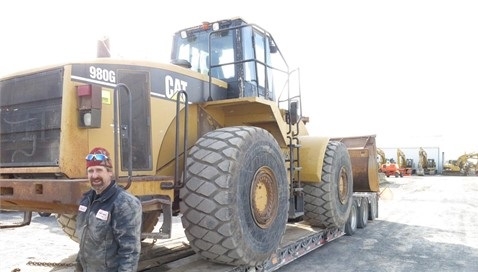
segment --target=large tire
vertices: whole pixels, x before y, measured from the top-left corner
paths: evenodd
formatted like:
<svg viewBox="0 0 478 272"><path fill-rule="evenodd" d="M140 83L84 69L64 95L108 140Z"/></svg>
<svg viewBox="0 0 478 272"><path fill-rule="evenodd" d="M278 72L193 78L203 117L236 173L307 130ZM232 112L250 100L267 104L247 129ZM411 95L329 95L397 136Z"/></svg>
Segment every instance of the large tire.
<svg viewBox="0 0 478 272"><path fill-rule="evenodd" d="M195 252L205 259L215 262L236 265L256 266L262 264L278 248L287 224L289 204L289 189L283 155L277 142L269 132L260 128L243 126L223 128L208 133L198 140L189 153L187 160L187 173L184 186L181 190L181 201L182 221L186 236Z"/></svg>
<svg viewBox="0 0 478 272"><path fill-rule="evenodd" d="M78 243L79 241L78 237L76 235L76 219L77 215L75 214L58 214L57 217L57 221L62 228L63 231L69 238Z"/></svg>
<svg viewBox="0 0 478 272"><path fill-rule="evenodd" d="M353 199L353 180L351 162L347 148L344 143L332 141L328 143L325 154L322 170L321 182L304 182L304 220L308 222L311 226L326 228L331 227L343 227L348 219Z"/></svg>

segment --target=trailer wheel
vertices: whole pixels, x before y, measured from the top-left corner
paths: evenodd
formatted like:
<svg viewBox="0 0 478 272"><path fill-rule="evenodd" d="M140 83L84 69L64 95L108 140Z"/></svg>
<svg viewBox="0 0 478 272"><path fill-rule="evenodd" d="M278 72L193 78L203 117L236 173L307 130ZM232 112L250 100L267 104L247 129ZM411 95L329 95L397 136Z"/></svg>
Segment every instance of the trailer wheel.
<svg viewBox="0 0 478 272"><path fill-rule="evenodd" d="M351 161L345 144L333 141L328 143L323 164L321 182L304 182L304 218L311 226L324 227L343 227L348 218L353 200L352 196L353 194L352 172Z"/></svg>
<svg viewBox="0 0 478 272"><path fill-rule="evenodd" d="M368 202L367 198L363 197L360 201L360 207L358 208L357 227L360 228L365 228L368 222L369 212L368 206Z"/></svg>
<svg viewBox="0 0 478 272"><path fill-rule="evenodd" d="M349 217L345 225L345 234L349 236L351 236L356 232L357 228L357 215L358 211L356 202L354 200L352 203L350 212Z"/></svg>
<svg viewBox="0 0 478 272"><path fill-rule="evenodd" d="M378 201L377 197L373 197L370 202L369 205L369 212L368 219L372 221L378 218Z"/></svg>
<svg viewBox="0 0 478 272"><path fill-rule="evenodd" d="M278 144L270 133L261 128L241 126L224 128L207 133L197 141L190 151L187 160L187 173L184 185L180 193L182 200L181 204L182 222L186 236L193 250L205 259L215 262L236 265L256 266L261 264L278 248L286 227L289 207L288 197L289 191L283 155Z"/></svg>

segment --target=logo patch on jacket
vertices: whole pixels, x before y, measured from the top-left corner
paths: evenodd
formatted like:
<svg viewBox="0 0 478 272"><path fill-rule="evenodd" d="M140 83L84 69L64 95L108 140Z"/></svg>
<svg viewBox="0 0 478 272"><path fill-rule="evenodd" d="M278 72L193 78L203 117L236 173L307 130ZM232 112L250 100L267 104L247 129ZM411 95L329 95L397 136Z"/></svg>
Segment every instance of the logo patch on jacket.
<svg viewBox="0 0 478 272"><path fill-rule="evenodd" d="M80 205L78 210L81 212L85 212L87 209L87 207L83 205Z"/></svg>
<svg viewBox="0 0 478 272"><path fill-rule="evenodd" d="M96 218L106 221L108 218L108 213L109 215L108 211L105 211L101 209L99 209L96 215Z"/></svg>

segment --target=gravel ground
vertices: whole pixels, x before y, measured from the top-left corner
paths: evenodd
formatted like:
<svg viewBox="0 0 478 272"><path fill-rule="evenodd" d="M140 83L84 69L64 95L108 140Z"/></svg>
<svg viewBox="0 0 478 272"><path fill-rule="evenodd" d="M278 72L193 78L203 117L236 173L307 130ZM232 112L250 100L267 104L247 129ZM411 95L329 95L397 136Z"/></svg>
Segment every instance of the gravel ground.
<svg viewBox="0 0 478 272"><path fill-rule="evenodd" d="M328 244L279 269L280 272L297 271L383 271L397 272L406 271L478 271L478 177L453 177L431 176L422 177L408 176L401 178L388 178L382 184L382 194L379 206L379 219L369 223L366 228L360 229L352 236L344 236ZM72 268L57 268L27 265L28 262L72 262L79 246L66 236L56 222L55 214L49 217L41 217L35 212L31 224L24 227L8 229L0 229L0 272L19 271L72 271ZM1 223L21 221L22 212L1 211L0 218ZM179 221L175 221L176 229L181 228Z"/></svg>
<svg viewBox="0 0 478 272"><path fill-rule="evenodd" d="M387 177L387 182L381 184L383 192L379 205L379 217L377 221L369 222L365 229L360 229L352 236L345 236L338 239L281 268L279 272L312 271L329 271L354 272L358 271L377 272L402 272L416 271L423 272L427 271L478 272L478 177L406 176L402 178Z"/></svg>

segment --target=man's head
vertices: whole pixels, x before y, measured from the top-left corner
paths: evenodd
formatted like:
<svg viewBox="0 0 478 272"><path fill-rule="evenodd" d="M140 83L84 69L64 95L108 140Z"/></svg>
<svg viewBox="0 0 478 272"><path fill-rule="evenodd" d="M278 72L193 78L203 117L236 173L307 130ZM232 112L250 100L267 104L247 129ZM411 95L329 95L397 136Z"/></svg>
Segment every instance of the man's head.
<svg viewBox="0 0 478 272"><path fill-rule="evenodd" d="M101 194L104 190L111 183L113 174L111 161L109 153L107 150L101 147L94 147L86 157L86 164L88 176L90 183L91 187L95 190L97 194Z"/></svg>

